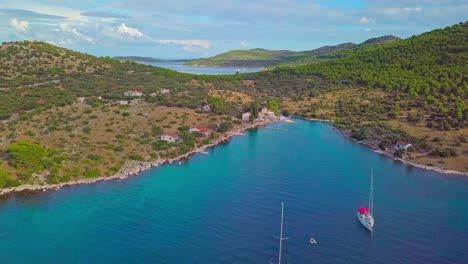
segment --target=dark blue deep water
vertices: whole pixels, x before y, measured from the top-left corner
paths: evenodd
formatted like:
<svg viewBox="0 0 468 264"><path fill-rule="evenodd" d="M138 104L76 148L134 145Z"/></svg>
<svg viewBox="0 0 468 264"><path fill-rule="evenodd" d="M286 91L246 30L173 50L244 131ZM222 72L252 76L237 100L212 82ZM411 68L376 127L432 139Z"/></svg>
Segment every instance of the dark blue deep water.
<svg viewBox="0 0 468 264"><path fill-rule="evenodd" d="M265 128L252 131L210 151L209 155L196 155L185 164L160 167L126 180L71 187L51 192L32 194L16 194L0 201L0 263L266 263L277 260L278 241L273 237L279 234L280 202L285 201L285 236L290 238L284 242L284 263L468 263L468 177L442 175L408 167L378 155L366 148L350 142L334 131L330 125L296 120L296 124L273 124ZM355 214L357 207L367 204L370 168L375 171L375 231L372 235L358 223ZM313 235L319 244L312 247L307 240ZM284 127L284 131L272 130L273 127Z"/></svg>

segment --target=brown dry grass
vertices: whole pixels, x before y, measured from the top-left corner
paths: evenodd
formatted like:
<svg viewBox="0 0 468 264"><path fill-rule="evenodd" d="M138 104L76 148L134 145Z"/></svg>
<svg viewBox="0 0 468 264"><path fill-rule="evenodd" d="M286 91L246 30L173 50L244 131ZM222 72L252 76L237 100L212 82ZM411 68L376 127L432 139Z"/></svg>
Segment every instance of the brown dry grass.
<svg viewBox="0 0 468 264"><path fill-rule="evenodd" d="M452 169L460 171L468 171L468 143L459 142L460 135L468 136L468 128L459 130L443 131L436 131L428 128L421 124L414 125L403 121L392 120L386 122L393 127L402 129L412 136L420 139L424 139L431 142L431 145L441 149L452 148L458 153L458 157L451 157L445 158L429 156L423 156L412 159L416 162L425 165L430 165L440 167L446 169ZM435 137L439 140L434 141Z"/></svg>
<svg viewBox="0 0 468 264"><path fill-rule="evenodd" d="M65 175L75 172L82 172L85 167L98 166L103 176L113 175L127 160L130 154L138 154L148 160L156 154L151 145L156 139L152 135L152 126L159 126L166 133L177 133L179 127L185 126L192 127L213 127L221 117L203 113L199 113L190 109L158 107L145 103L133 106L106 106L95 108L85 104L78 104L50 110L34 115L31 119L19 121L15 124L0 124L0 153L4 153L11 143L15 141L27 141L36 142L50 149L55 150L68 156L60 171L59 175ZM102 162L97 164L89 159L90 154L102 157ZM14 177L16 173L14 168L9 167L7 163L0 161L0 166L11 171ZM83 132L85 127L90 127L90 133ZM114 150L116 146L120 146L124 149L120 151ZM77 178L82 175L72 175ZM128 116L121 115L128 112Z"/></svg>

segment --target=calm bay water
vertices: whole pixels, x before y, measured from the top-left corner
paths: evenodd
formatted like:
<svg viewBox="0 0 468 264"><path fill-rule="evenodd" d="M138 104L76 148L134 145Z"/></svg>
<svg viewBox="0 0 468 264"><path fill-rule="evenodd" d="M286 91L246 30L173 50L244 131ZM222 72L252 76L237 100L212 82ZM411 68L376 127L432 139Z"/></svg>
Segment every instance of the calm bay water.
<svg viewBox="0 0 468 264"><path fill-rule="evenodd" d="M202 66L204 67L199 67L184 65L184 62L144 62L144 64L166 68L181 72L193 74L219 75L230 75L236 73L237 68L233 67L210 67ZM264 68L256 67L250 67L246 68L244 67L239 68L240 73L244 73L257 72L262 70Z"/></svg>
<svg viewBox="0 0 468 264"><path fill-rule="evenodd" d="M351 143L332 130L331 125L297 120L295 124L272 124L266 128L252 131L210 151L208 155L196 155L182 165L163 166L126 180L71 187L52 192L33 194L18 194L0 202L0 263L266 263L277 260L278 241L273 237L279 234L280 202L285 201L285 236L290 238L284 242L283 263L466 263L468 257L468 177L442 175L408 167L375 154L367 148ZM358 223L355 214L356 208L368 204L369 172L372 167L375 173L375 231L372 235ZM307 241L312 235L319 244L312 247ZM281 131L270 129L274 127L285 129Z"/></svg>

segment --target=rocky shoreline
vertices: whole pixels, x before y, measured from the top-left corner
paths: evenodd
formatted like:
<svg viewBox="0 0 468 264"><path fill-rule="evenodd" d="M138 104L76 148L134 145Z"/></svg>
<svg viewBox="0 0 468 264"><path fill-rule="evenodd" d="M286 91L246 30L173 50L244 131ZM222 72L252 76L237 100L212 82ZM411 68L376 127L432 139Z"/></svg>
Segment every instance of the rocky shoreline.
<svg viewBox="0 0 468 264"><path fill-rule="evenodd" d="M0 196L18 192L31 191L38 191L57 190L63 187L81 184L90 184L102 181L107 181L125 179L131 176L135 176L140 173L159 166L176 162L187 159L191 156L198 153L204 153L207 149L215 147L220 144L227 142L230 139L235 136L243 135L242 132L259 127L265 126L271 122L267 120L267 121L244 124L234 130L229 132L212 142L194 149L186 153L171 159L160 159L148 162L140 161L128 161L124 167L117 173L111 176L105 177L100 177L89 179L80 179L57 184L46 184L42 185L26 184L11 188L0 189Z"/></svg>
<svg viewBox="0 0 468 264"><path fill-rule="evenodd" d="M348 139L353 142L363 145L373 150L374 152L392 159L395 161L397 161L407 165L410 166L426 170L433 171L437 172L441 174L451 175L455 175L468 176L468 172L459 171L455 170L449 170L438 167L433 166L429 166L396 157L387 152L377 148L367 142L363 141L359 141L350 137L349 135L338 129L334 128L334 130L341 134L344 137ZM328 121L320 120L320 122L330 122Z"/></svg>
<svg viewBox="0 0 468 264"><path fill-rule="evenodd" d="M151 162L137 161L128 161L124 167L117 173L111 176L105 177L100 177L89 179L80 179L57 184L46 184L42 185L26 184L11 188L1 189L0 192L0 196L17 192L30 191L38 191L57 190L63 187L81 184L90 184L102 181L107 181L125 179L129 177L138 175L140 173L159 166L176 162L186 160L191 156L198 153L206 153L206 149L212 148L228 141L235 136L243 135L242 132L267 125L273 121L266 121L262 122L258 122L245 125L242 125L235 130L229 132L211 143L201 146L186 153L171 159L159 159ZM434 171L442 174L446 174L468 176L468 172L465 172L453 170L448 170L438 167L432 166L428 166L400 158L397 158L387 152L381 150L364 141L359 141L352 138L344 132L335 128L333 129L351 141L365 146L373 150L374 152L410 166L426 170ZM326 120L301 118L308 121L334 123L330 120Z"/></svg>

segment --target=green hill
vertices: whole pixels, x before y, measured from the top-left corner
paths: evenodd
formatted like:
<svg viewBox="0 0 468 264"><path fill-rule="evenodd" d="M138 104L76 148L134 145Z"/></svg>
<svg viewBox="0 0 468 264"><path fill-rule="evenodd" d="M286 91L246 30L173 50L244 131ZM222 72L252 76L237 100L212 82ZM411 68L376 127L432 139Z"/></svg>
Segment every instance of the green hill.
<svg viewBox="0 0 468 264"><path fill-rule="evenodd" d="M468 23L461 23L444 29L439 29L403 40L382 45L372 46L366 45L353 52L347 51L343 52L335 59L330 61L294 67L290 66L276 67L271 74L281 74L287 76L319 76L328 82L330 86L345 87L364 87L368 89L382 90L390 94L399 94L406 97L411 101L410 105L396 105L399 100L395 100L395 110L404 107L414 107L418 110L427 114L427 126L436 129L449 130L453 128L462 128L468 126L468 58ZM390 115L394 115L394 111L389 111Z"/></svg>
<svg viewBox="0 0 468 264"><path fill-rule="evenodd" d="M0 46L0 120L9 118L12 114L33 109L67 105L73 103L77 97L101 97L109 99L123 98L123 92L132 89L139 89L147 93L155 92L163 88L181 90L188 89L184 86L193 78L189 75L162 68L147 66L131 62L122 62L116 59L104 58L99 58L55 46L42 42L35 42L25 41L21 42L5 43ZM189 105L199 103L194 101Z"/></svg>
<svg viewBox="0 0 468 264"><path fill-rule="evenodd" d="M235 50L220 54L210 58L197 60L193 61L187 63L187 65L198 66L220 66L243 67L261 67L268 66L288 61L296 60L302 57L306 56L306 52L296 52L285 50L276 50L254 49L249 50Z"/></svg>
<svg viewBox="0 0 468 264"><path fill-rule="evenodd" d="M384 36L382 37L370 39L359 45L352 43L346 43L335 45L324 46L313 50L305 51L273 50L259 49L243 50L235 50L220 54L209 58L191 61L186 63L186 65L197 66L217 66L240 67L268 67L281 64L282 65L300 65L319 62L328 60L330 58L322 57L327 54L342 51L352 50L360 46L367 45L380 45L399 40L399 38L392 36Z"/></svg>
<svg viewBox="0 0 468 264"><path fill-rule="evenodd" d="M313 75L318 75L335 84L346 84L350 83L372 88L383 88L388 91L403 91L415 96L420 95L437 95L442 94L447 96L452 94L461 97L466 97L468 65L468 46L466 41L468 34L468 23L462 23L454 26L436 30L403 40L382 45L366 45L352 52L345 51L339 56L335 53L329 56L340 57L334 60L317 64L305 65L297 67L279 67L275 70L283 73Z"/></svg>

